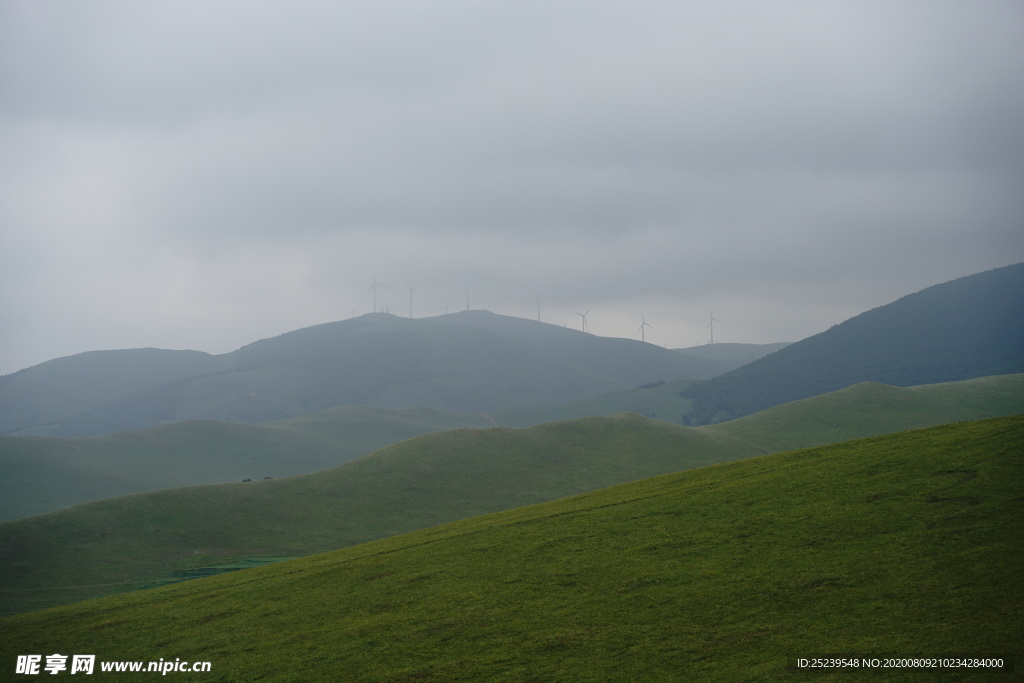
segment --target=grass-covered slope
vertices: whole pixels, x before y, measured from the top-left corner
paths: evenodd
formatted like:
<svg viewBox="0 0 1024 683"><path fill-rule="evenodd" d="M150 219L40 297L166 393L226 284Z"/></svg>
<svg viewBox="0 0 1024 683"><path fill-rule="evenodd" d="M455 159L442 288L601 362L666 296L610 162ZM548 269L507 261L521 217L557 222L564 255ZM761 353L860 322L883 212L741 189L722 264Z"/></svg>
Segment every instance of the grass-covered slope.
<svg viewBox="0 0 1024 683"><path fill-rule="evenodd" d="M199 420L171 424L138 431L82 438L32 437L0 437L0 521L41 514L83 502L151 490L304 474L336 466L398 441L424 433L466 427L488 427L492 422L482 415L411 408L389 409L346 406L277 422L257 424Z"/></svg>
<svg viewBox="0 0 1024 683"><path fill-rule="evenodd" d="M462 427L529 426L551 421L610 415L627 411L672 422L681 420L691 400L679 395L689 382L679 381L620 391L562 404L517 408L486 415L421 409L385 409L356 406L342 407L276 422L256 424L192 421L113 435L82 438L0 438L0 521L53 511L82 502L150 490L303 474L338 465L414 435ZM739 438L761 452L771 452L950 422L1024 412L1024 375L1004 375L902 389L869 382L702 429Z"/></svg>
<svg viewBox="0 0 1024 683"><path fill-rule="evenodd" d="M983 376L1024 372L1024 262L939 284L861 314L822 333L790 345L774 353L694 387L690 395L696 400L692 413L695 424L723 421L866 381L905 386L954 381Z"/></svg>
<svg viewBox="0 0 1024 683"><path fill-rule="evenodd" d="M905 387L896 387L874 382L864 382L836 391L774 407L749 416L700 428L713 433L729 435L755 445L767 452L775 452L954 422L1024 413L1024 374L986 376L964 381Z"/></svg>
<svg viewBox="0 0 1024 683"><path fill-rule="evenodd" d="M212 662L209 680L582 680L775 680L798 676L786 669L788 659L818 654L893 655L990 655L1018 653L1024 631L1024 584L1019 580L1024 538L1024 417L1013 417L950 425L774 455L649 479L567 499L463 521L308 558L0 620L3 667L13 667L15 655L29 653L95 653L99 660L183 659ZM964 680L979 672L915 672L918 680ZM880 674L843 671L834 679L878 680Z"/></svg>
<svg viewBox="0 0 1024 683"><path fill-rule="evenodd" d="M0 594L0 611L9 612L68 602L110 591L109 584L130 581L125 589L165 580L195 565L208 566L272 553L295 555L323 551L486 512L502 510L664 473L800 447L932 425L937 422L1024 413L1024 374L905 389L865 384L718 425L691 429L633 415L568 421L523 429L456 430L411 439L345 465L301 477L160 491L99 501L32 518L0 523L0 581L18 590ZM298 419L332 424L330 412ZM53 587L86 585L83 589Z"/></svg>
<svg viewBox="0 0 1024 683"><path fill-rule="evenodd" d="M175 571L212 562L206 555L217 553L216 563L268 553L296 555L325 551L458 519L554 499L641 478L756 455L757 449L724 435L714 435L629 414L614 417L569 421L516 430L505 428L455 430L416 437L344 465L305 476L150 492L87 503L55 512L0 524L0 584L12 590L0 593L0 613L78 600L113 590L108 584L167 580ZM85 586L52 591L56 586Z"/></svg>

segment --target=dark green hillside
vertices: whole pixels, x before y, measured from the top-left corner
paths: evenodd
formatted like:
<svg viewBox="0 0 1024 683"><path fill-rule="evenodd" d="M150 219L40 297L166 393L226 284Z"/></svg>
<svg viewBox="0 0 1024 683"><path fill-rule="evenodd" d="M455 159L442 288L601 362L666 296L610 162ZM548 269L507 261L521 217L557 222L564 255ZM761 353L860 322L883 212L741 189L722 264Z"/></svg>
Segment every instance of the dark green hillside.
<svg viewBox="0 0 1024 683"><path fill-rule="evenodd" d="M791 345L761 359L694 387L688 395L694 399L693 424L715 422L750 414L769 407L828 392L864 381L876 381L900 387L960 380L983 376L1024 372L1024 263L972 275L928 288L855 317L827 331Z"/></svg>
<svg viewBox="0 0 1024 683"><path fill-rule="evenodd" d="M42 427L63 420L101 404L117 400L177 379L220 371L227 366L223 358L195 351L176 351L147 348L112 351L93 351L52 360L0 378L0 434Z"/></svg>
<svg viewBox="0 0 1024 683"><path fill-rule="evenodd" d="M82 438L0 437L0 521L41 514L83 502L151 490L305 474L345 463L382 447L425 433L465 427L487 427L493 423L482 415L412 408L390 409L347 406L281 421L254 425L206 420L197 420L160 426L141 431Z"/></svg>
<svg viewBox="0 0 1024 683"><path fill-rule="evenodd" d="M424 435L388 447L371 455L328 470L297 477L156 491L86 503L40 516L0 523L0 546L5 552L0 567L0 584L19 591L0 594L0 613L81 599L112 590L101 584L164 579L195 564L194 552L246 557L259 550L302 555L347 546L436 524L553 499L640 478L756 455L759 450L725 435L717 435L627 414L614 417L558 422L522 429L464 429ZM61 586L91 586L78 590L27 590Z"/></svg>
<svg viewBox="0 0 1024 683"><path fill-rule="evenodd" d="M1018 569L1023 563L1024 417L951 425L758 458L650 479L563 500L480 517L300 560L0 620L0 663L9 668L24 653L96 653L98 661L181 659L212 662L208 680L478 681L485 680L661 681L806 679L809 675L786 669L795 658L831 654L886 657L1018 655L1024 632L1024 588ZM911 672L845 671L812 677L831 680L1002 680L1005 673L927 670Z"/></svg>
<svg viewBox="0 0 1024 683"><path fill-rule="evenodd" d="M398 441L421 434L462 427L529 426L545 422L594 416L608 416L627 411L678 423L689 409L690 400L679 396L689 381L652 384L568 403L505 410L487 415L420 409L388 409L353 406L335 408L287 420L254 425L208 421L193 421L108 436L80 438L0 438L0 521L44 513L82 502L149 490L303 474L341 464ZM771 409L755 415L706 427L744 440L765 453L944 423L1024 412L1024 375L1002 375L959 382L900 389L871 382Z"/></svg>
<svg viewBox="0 0 1024 683"><path fill-rule="evenodd" d="M78 600L110 589L105 586L78 591L51 587L83 585L79 577L90 576L89 584L156 580L210 559L205 555L181 559L196 550L246 558L257 550L303 554L330 549L483 512L505 509L657 474L793 448L978 417L1024 413L1024 374L910 388L863 384L730 422L694 429L628 415L553 423L528 429L456 430L408 440L346 465L302 477L160 491L79 505L56 513L0 524L0 547L8 550L0 559L0 582L19 589L0 598L0 612ZM331 411L285 421L294 440L286 440L287 431L267 432L267 443L220 441L228 459L241 458L247 443L288 452L288 444L319 447L358 428L346 409L340 416ZM158 437L181 436L176 425L127 436L155 445ZM215 434L260 434L244 425L203 424ZM37 494L46 483L21 480L17 483ZM393 427L387 417L375 412L382 433ZM378 434L378 425L366 425L368 438ZM75 444L102 440L97 438L66 441ZM414 425L417 413L405 418Z"/></svg>

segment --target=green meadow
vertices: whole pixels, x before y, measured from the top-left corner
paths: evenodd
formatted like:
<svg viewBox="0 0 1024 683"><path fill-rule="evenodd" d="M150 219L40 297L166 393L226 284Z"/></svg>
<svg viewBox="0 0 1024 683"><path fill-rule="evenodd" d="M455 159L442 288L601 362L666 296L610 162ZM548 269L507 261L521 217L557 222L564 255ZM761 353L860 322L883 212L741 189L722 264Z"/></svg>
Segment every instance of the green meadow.
<svg viewBox="0 0 1024 683"><path fill-rule="evenodd" d="M4 618L1 664L9 675L17 654L95 653L99 660L181 659L212 662L212 672L186 680L225 681L282 680L408 681L549 680L595 681L760 680L1003 680L1005 672L951 671L804 673L789 667L796 658L830 654L873 656L1020 656L1024 628L1024 544L1024 416L960 423L781 453L651 478L567 498L469 519L287 562Z"/></svg>
<svg viewBox="0 0 1024 683"><path fill-rule="evenodd" d="M906 389L866 383L715 426L689 428L631 414L547 423L527 428L458 429L424 435L392 445L344 465L303 476L161 490L91 502L55 512L0 524L0 584L0 613L22 612L175 581L188 572L215 573L220 567L323 552L474 516L561 498L648 477L795 448L977 417L1024 412L1023 376L1017 375ZM333 418L330 411L295 419L309 422L327 438Z"/></svg>
<svg viewBox="0 0 1024 683"><path fill-rule="evenodd" d="M486 414L462 413L422 408L388 409L363 406L344 406L284 420L258 424L201 420L170 424L144 430L84 438L0 437L0 521L46 513L79 503L144 491L304 474L346 463L373 451L420 434L465 427L478 428L492 426L525 427L552 421L611 415L626 411L679 424L692 402L680 394L693 382L677 381L618 391L568 403L526 407ZM824 395L776 407L745 418L700 428L746 441L755 453L779 451L950 422L1024 412L1024 375L1002 375L965 381L903 388L867 382Z"/></svg>

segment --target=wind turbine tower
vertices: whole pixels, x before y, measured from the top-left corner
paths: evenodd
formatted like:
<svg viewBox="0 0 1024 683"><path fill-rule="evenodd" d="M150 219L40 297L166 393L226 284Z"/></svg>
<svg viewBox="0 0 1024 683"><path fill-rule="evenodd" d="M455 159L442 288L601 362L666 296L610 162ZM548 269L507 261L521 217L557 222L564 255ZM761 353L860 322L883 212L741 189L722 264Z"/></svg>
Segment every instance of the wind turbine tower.
<svg viewBox="0 0 1024 683"><path fill-rule="evenodd" d="M374 313L378 312L377 305L377 287L383 287L387 289L384 285L380 284L374 277L373 279L373 283L367 292L373 292L373 307Z"/></svg>
<svg viewBox="0 0 1024 683"><path fill-rule="evenodd" d="M409 286L407 282L406 284L409 291L409 318L412 319L413 317L413 292L420 287L413 287Z"/></svg>
<svg viewBox="0 0 1024 683"><path fill-rule="evenodd" d="M722 322L714 317L713 314L709 308L709 315L710 319L708 325L710 332L710 343L713 344L715 343L714 338L714 328L713 326L714 322Z"/></svg>
<svg viewBox="0 0 1024 683"><path fill-rule="evenodd" d="M653 327L646 322L643 312L641 310L641 315L642 321L641 325L638 329L641 333L641 338L642 342L645 342L645 327Z"/></svg>
<svg viewBox="0 0 1024 683"><path fill-rule="evenodd" d="M591 310L589 307L586 312L582 313L577 312L575 313L581 317L581 330L586 333L588 329L587 324L587 316Z"/></svg>

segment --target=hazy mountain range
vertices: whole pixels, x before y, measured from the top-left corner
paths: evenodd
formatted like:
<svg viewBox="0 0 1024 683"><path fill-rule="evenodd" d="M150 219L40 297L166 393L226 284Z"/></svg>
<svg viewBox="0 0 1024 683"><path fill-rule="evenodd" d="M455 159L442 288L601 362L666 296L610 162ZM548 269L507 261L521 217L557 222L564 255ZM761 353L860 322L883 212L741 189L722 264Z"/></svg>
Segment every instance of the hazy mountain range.
<svg viewBox="0 0 1024 683"><path fill-rule="evenodd" d="M0 378L0 433L14 435L90 436L194 419L258 422L284 419L344 405L396 408L417 407L460 412L483 413L570 402L645 385L682 380L714 379L682 389L693 404L666 419L693 424L715 422L868 380L906 386L1024 371L1024 264L1017 264L931 287L855 317L827 331L793 344L751 345L718 344L673 351L635 340L605 338L562 327L480 311L469 311L432 318L409 319L381 313L306 328L256 342L224 355L150 349L91 352L53 360Z"/></svg>
<svg viewBox="0 0 1024 683"><path fill-rule="evenodd" d="M381 313L306 328L256 342L229 353L215 356L199 352L146 349L90 352L51 361L0 378L0 434L90 436L191 419L212 419L253 422L282 419L343 405L362 405L386 408L421 407L464 412L488 412L518 406L560 403L663 380L708 378L746 362L725 357L710 359L700 352L693 356L633 340L600 337L567 328L480 311L469 311L432 318L409 319Z"/></svg>

